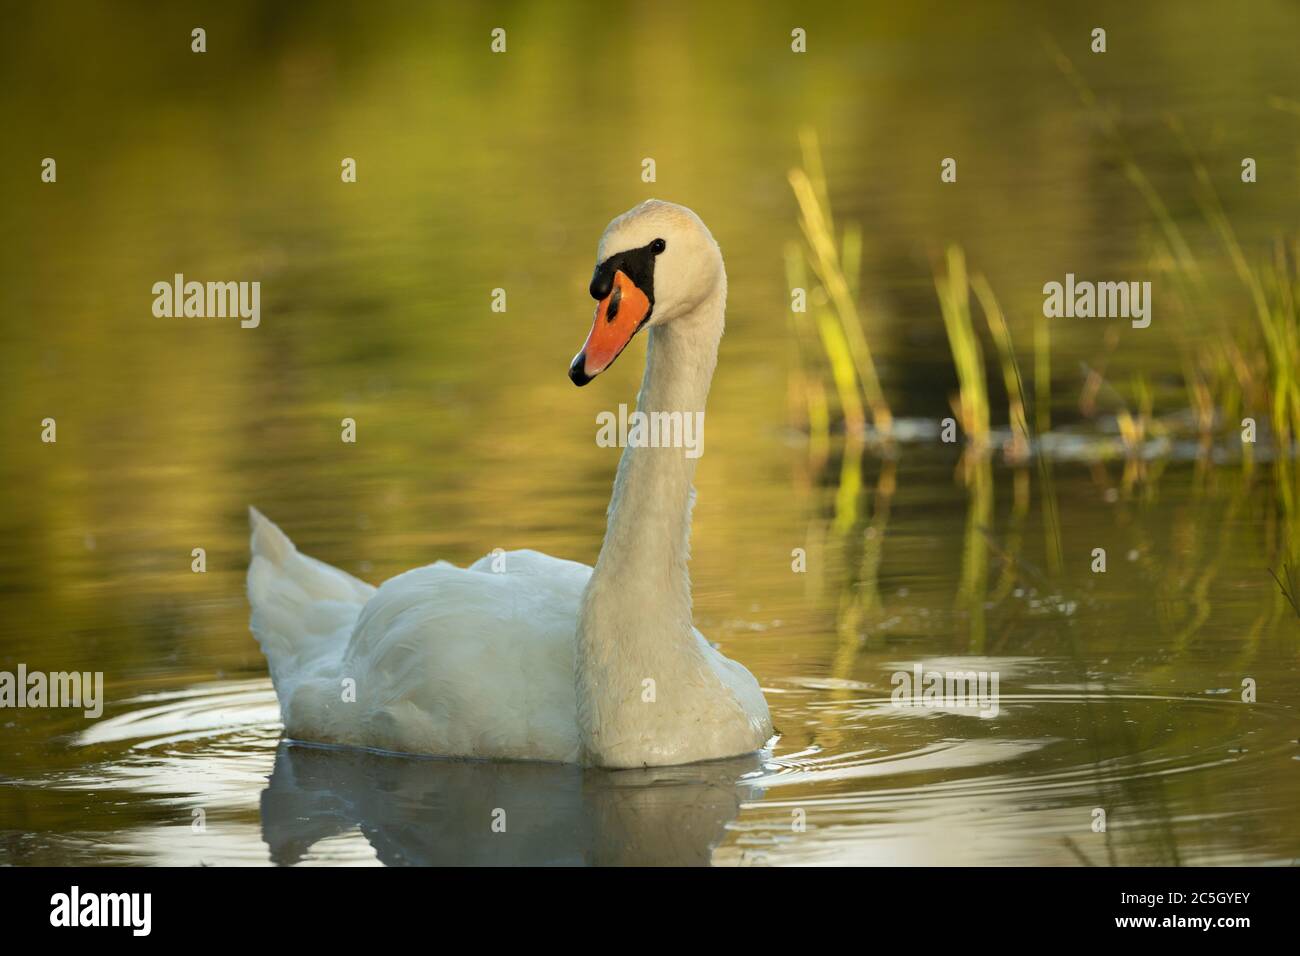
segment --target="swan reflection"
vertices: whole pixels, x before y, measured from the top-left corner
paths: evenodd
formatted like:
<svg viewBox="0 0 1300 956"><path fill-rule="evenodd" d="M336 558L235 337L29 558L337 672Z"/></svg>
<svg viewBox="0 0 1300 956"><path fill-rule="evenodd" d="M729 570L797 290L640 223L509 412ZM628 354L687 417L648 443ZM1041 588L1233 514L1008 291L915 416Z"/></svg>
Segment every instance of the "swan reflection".
<svg viewBox="0 0 1300 956"><path fill-rule="evenodd" d="M638 770L604 771L559 764L460 761L406 757L282 742L261 805L262 832L273 862L284 866L302 861L318 842L358 828L386 865L707 865L743 802L760 796L759 782L740 779L762 768L759 754L694 765Z"/></svg>

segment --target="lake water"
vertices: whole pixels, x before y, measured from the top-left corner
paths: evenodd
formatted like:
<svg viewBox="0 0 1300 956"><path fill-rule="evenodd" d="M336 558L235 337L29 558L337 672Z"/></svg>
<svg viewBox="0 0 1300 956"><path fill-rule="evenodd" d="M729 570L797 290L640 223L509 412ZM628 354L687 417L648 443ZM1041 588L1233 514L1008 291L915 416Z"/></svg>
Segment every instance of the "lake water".
<svg viewBox="0 0 1300 956"><path fill-rule="evenodd" d="M1292 473L1224 441L1202 456L1173 445L1138 463L1091 454L1113 420L1078 410L1087 365L1122 387L1144 375L1161 415L1181 412L1183 355L1202 333L1157 296L1151 326L1104 345L1101 321L1062 320L1052 328L1053 428L1082 442L1044 467L960 462L958 449L929 438L956 387L932 272L951 241L999 292L1017 343L1029 343L1047 280L1147 278L1158 227L1124 172L1116 148L1056 64L1054 42L1117 115L1126 141L1219 289L1233 277L1195 205L1188 157L1166 120L1176 116L1212 170L1241 243L1251 250L1299 228L1296 8L1280 1L1232 11L1209 2L1054 12L1025 7L871 10L628 8L554 4L497 11L385 4L132 11L111 4L12 11L0 59L7 118L3 179L0 518L0 669L103 671L108 701L99 721L63 710L0 710L0 864L640 863L691 864L1285 864L1300 858L1300 623L1270 576L1297 539ZM550 766L415 759L284 744L265 663L246 626L247 506L256 503L308 553L375 583L415 565L519 547L594 562L618 451L595 445L595 413L634 400L645 344L581 392L565 373L590 324L589 282L596 240L609 218L650 195L692 205L721 242L730 281L728 328L710 401L691 548L697 626L761 680L781 735L771 753L712 765L614 773ZM800 233L787 181L801 127L819 132L836 216L863 226L862 292L888 398L920 435L888 454L835 445L818 461L788 399L795 360L782 252ZM178 273L197 279L261 281L262 321L154 318L151 286ZM893 674L923 671L998 673L998 712L893 705ZM1265 171L1250 189L1236 182L1243 154ZM1110 51L1089 54L1088 31L1106 25ZM190 53L189 31L204 22L209 52ZM958 158L958 182L939 183L939 159ZM505 25L509 52L491 55L489 30ZM790 53L791 27L808 30L808 54ZM58 183L39 182L43 156L58 159ZM358 182L340 183L341 158L357 159ZM343 417L357 421L357 443L338 440ZM57 444L39 440L44 417L57 420ZM508 312L490 311L492 289L507 289ZM206 549L207 573L191 572L192 549ZM493 809L507 809L508 833L492 832ZM643 158L656 160L657 183L641 182ZM1107 572L1093 573L1093 548L1107 550Z"/></svg>

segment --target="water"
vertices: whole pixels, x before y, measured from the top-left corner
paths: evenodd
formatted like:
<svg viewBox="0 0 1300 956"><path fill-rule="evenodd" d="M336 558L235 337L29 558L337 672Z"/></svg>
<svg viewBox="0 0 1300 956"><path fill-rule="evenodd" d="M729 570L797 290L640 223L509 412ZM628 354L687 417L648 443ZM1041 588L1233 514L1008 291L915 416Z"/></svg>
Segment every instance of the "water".
<svg viewBox="0 0 1300 956"><path fill-rule="evenodd" d="M1205 5L1110 10L1110 59L1087 60L1085 24L1072 12L808 15L809 56L789 55L787 15L757 9L740 18L671 5L651 14L558 7L510 12L510 53L491 60L486 41L497 14L384 5L291 12L236 4L207 18L211 52L188 53L191 12L19 11L1 57L9 125L4 185L3 330L0 668L103 670L109 699L101 721L60 710L0 710L0 863L247 863L1292 863L1300 854L1299 623L1268 575L1293 525L1270 467L1172 454L1141 464L1060 455L1047 486L1036 467L968 466L933 441L814 462L786 402L792 355L781 254L798 229L785 180L801 125L820 131L837 215L864 225L863 292L895 412L937 422L954 387L930 267L953 239L996 288L1021 343L1045 282L1074 273L1140 279L1153 229L1113 155L1034 31L1053 37L1122 116L1136 152L1197 248L1211 248L1193 207L1187 161L1163 117L1179 115L1228 184L1246 141L1263 169L1294 170L1297 124L1268 100L1297 90L1294 9L1262 3L1246 18ZM373 582L441 557L464 564L494 548L528 547L589 562L596 557L616 452L594 446L594 413L634 398L643 344L582 392L564 374L591 316L585 289L603 223L649 194L695 206L723 244L730 280L728 320L698 479L692 562L698 627L761 679L781 736L771 753L715 765L623 773L380 756L281 743L273 693L246 623L246 505L256 503L309 553ZM198 279L261 278L263 324L152 318L150 285L179 271ZM924 668L999 672L999 714L891 705L892 674ZM1107 361L1115 381L1149 375L1163 411L1178 410L1179 337L1158 299L1152 330L1126 335ZM1300 224L1292 172L1224 198L1246 245ZM1079 364L1099 362L1097 326L1054 326L1054 418L1063 433L1078 421ZM956 192L939 192L938 158L959 157ZM37 182L37 159L58 157L58 185ZM359 182L338 183L340 157L358 158ZM38 442L43 417L58 419L58 444ZM341 418L357 419L358 444L339 442ZM639 182L643 157L657 159L658 183ZM488 311L495 287L508 289L508 313ZM1107 573L1089 570L1094 547L1107 549ZM190 572L195 547L206 548L207 573ZM806 549L807 573L792 572L792 549Z"/></svg>

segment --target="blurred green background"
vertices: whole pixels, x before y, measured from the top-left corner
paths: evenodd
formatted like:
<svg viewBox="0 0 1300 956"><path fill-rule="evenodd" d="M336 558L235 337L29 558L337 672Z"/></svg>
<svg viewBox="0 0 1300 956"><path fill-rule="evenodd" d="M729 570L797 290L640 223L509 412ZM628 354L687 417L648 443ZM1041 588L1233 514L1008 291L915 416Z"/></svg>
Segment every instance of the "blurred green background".
<svg viewBox="0 0 1300 956"><path fill-rule="evenodd" d="M1211 176L1242 246L1257 257L1300 228L1300 15L1294 2L1049 5L1024 3L766 4L58 3L7 5L0 50L5 132L0 144L0 376L3 497L0 501L0 666L105 670L111 700L266 673L245 624L246 505L257 504L307 552L373 582L441 557L464 564L495 548L527 547L594 562L617 453L594 445L595 413L634 400L644 344L582 392L564 374L589 325L595 244L608 219L651 195L694 207L722 245L729 277L728 327L708 412L708 451L699 468L692 564L699 626L770 688L790 791L843 817L792 845L766 834L789 811L748 806L726 843L799 859L878 859L879 785L919 798L928 783L966 779L997 794L1008 815L969 826L1005 839L988 862L1169 861L1276 860L1300 853L1295 752L1296 627L1267 573L1287 552L1289 512L1278 511L1277 477L1179 462L1134 484L1103 463L1057 473L1065 570L1040 594L1028 571L1002 569L983 536L1042 568L1046 537L1037 508L1017 510L1009 472L955 481L955 453L922 447L889 464L868 458L858 486L810 466L786 385L795 365L783 253L800 232L786 172L799 163L798 130L817 131L836 215L863 228L862 299L885 390L897 416L946 416L956 380L935 295L934 268L954 241L997 290L1016 341L1028 341L1046 281L1151 279L1161 228L1124 172L1124 150L1146 172L1218 290L1235 280L1195 199L1192 166L1169 120L1176 117ZM81 718L28 712L0 716L12 745L0 751L0 860L115 859L113 851L71 850L72 834L149 831L172 813L143 787L118 807L94 795L124 759L136 780L149 774L112 745L69 747ZM973 731L1036 746L929 764L902 779L860 772L864 762L965 737L970 727L863 717L862 701L887 693L893 662L956 654L1016 657L1025 695L1054 687L1065 705L1024 704L1017 726ZM1054 422L1076 423L1083 368L1105 353L1111 380L1150 379L1165 413L1179 410L1183 352L1199 332L1157 296L1150 330L1127 328L1105 349L1098 319L1052 325ZM1065 765L1081 767L1062 794L1086 809L1110 785L1164 836L1105 850L1063 850L1074 810L1025 830L1019 794L1060 814L1034 783ZM188 279L261 281L261 327L220 319L154 318L151 285L181 271ZM1199 720L1171 705L1095 718L1087 688L1180 696L1236 687L1245 672L1268 681L1268 711ZM914 804L917 837L889 860L951 862L932 821L960 815L961 794ZM256 845L256 785L169 785L169 800L220 789L237 846ZM1054 49L1067 56L1120 126L1122 149L1061 71ZM1209 307L1228 326L1250 326L1249 299L1225 293ZM1223 770L1218 757L1258 739L1250 767ZM1090 576L1087 553L1106 545L1116 574ZM861 520L825 530L847 493ZM269 761L273 730L248 744L247 761ZM1223 813L1251 813L1264 822L1206 829ZM814 574L790 573L793 547L809 548ZM42 786L62 781L78 794L54 805ZM1240 184L1241 157L1257 159L1259 182ZM1108 52L1088 52L1092 27L1108 29ZM939 161L958 159L958 183L940 183ZM339 442L341 418L358 421L358 443ZM58 444L39 441L44 417L58 420ZM790 52L791 28L807 30L808 53ZM207 548L208 573L190 573L194 547ZM39 181L45 156L58 160L56 185ZM340 182L342 158L357 159L358 182ZM492 28L507 29L507 53L490 52ZM207 53L190 52L193 27L206 29ZM507 289L508 312L489 310L495 287ZM1091 746L1080 745L1079 716L1094 720ZM656 160L657 183L641 182L643 158ZM1163 783L1165 759L1191 783ZM207 756L191 742L181 766Z"/></svg>

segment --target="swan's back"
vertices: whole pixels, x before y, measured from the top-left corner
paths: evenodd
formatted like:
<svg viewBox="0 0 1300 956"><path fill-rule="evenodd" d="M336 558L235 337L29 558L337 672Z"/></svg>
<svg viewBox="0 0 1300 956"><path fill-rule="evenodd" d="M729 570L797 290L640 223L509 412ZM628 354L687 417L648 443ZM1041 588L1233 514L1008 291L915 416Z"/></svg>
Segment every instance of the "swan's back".
<svg viewBox="0 0 1300 956"><path fill-rule="evenodd" d="M402 751L507 759L576 760L578 755L574 669L575 634L580 597L592 570L588 567L528 550L488 556L466 569L442 562L407 572L386 582L364 609L343 659L343 672L365 674L379 685L366 690L365 720L369 731L391 741L378 745ZM491 571L493 560L504 561L504 571Z"/></svg>
<svg viewBox="0 0 1300 956"><path fill-rule="evenodd" d="M574 678L574 648L579 605L591 568L531 551L496 552L463 569L441 561L391 578L377 590L343 572L301 555L273 524L254 511L253 561L248 578L254 630L269 660L287 734L302 739L396 751L486 758L576 761L579 755Z"/></svg>

